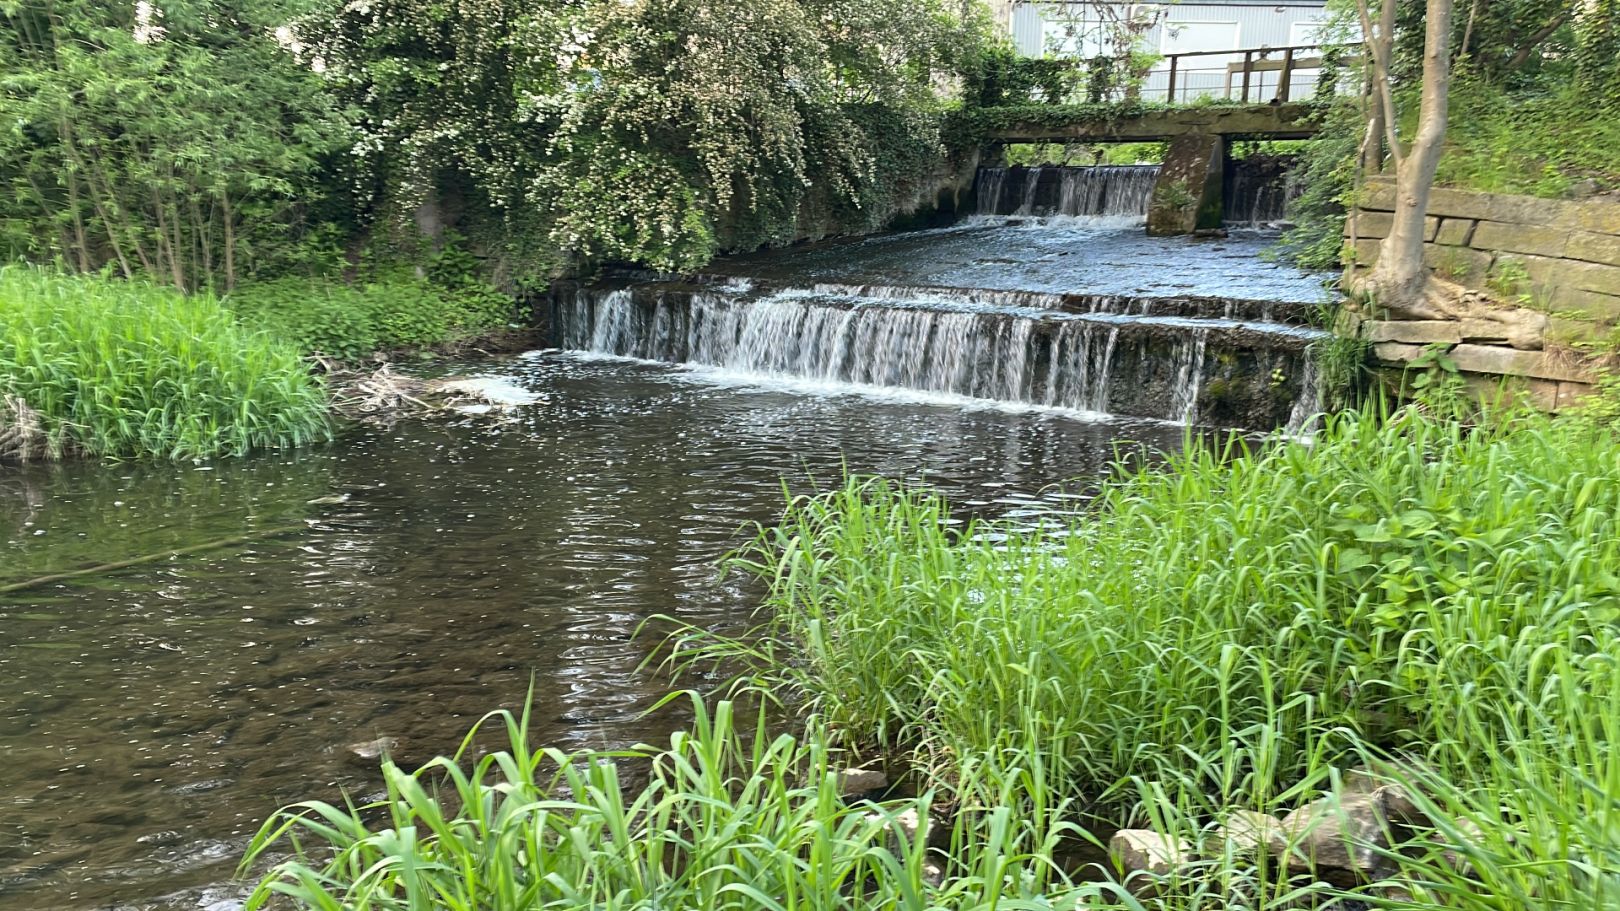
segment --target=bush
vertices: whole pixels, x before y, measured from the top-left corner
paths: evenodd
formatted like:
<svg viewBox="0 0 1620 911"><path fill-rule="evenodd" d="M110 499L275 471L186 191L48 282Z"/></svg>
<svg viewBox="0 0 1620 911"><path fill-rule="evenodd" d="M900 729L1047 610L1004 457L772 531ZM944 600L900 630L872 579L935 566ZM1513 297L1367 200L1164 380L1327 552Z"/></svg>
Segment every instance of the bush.
<svg viewBox="0 0 1620 911"><path fill-rule="evenodd" d="M200 458L239 454L254 448L296 445L326 436L325 394L293 347L243 328L210 295L184 296L171 290L95 276L68 276L44 269L11 266L0 268L0 398L22 403L33 420L48 454L80 453L108 457ZM18 420L19 408L11 406L11 420Z"/></svg>
<svg viewBox="0 0 1620 911"><path fill-rule="evenodd" d="M292 342L305 352L353 362L379 351L433 347L505 326L512 313L512 299L490 287L473 284L452 292L425 280L396 278L351 285L333 281L287 278L248 285L228 297L226 303L245 325L264 329Z"/></svg>

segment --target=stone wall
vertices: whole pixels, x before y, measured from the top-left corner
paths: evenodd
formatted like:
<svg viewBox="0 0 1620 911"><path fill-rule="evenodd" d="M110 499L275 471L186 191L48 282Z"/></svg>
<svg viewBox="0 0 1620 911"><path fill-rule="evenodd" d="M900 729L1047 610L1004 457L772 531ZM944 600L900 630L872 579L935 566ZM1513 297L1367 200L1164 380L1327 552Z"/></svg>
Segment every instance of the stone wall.
<svg viewBox="0 0 1620 911"><path fill-rule="evenodd" d="M1549 315L1538 338L1507 340L1506 323L1489 320L1353 320L1348 327L1372 343L1373 356L1382 367L1399 368L1420 356L1428 345L1443 345L1467 382L1483 391L1500 387L1505 377L1544 411L1562 410L1587 391L1593 377L1576 343L1610 333L1620 322L1620 200L1566 201L1436 188L1428 207L1425 260L1441 277L1484 292L1505 307L1520 306ZM1346 235L1353 257L1352 270L1369 268L1376 260L1379 243L1389 232L1395 203L1394 183L1378 179L1369 183L1360 206L1346 222Z"/></svg>

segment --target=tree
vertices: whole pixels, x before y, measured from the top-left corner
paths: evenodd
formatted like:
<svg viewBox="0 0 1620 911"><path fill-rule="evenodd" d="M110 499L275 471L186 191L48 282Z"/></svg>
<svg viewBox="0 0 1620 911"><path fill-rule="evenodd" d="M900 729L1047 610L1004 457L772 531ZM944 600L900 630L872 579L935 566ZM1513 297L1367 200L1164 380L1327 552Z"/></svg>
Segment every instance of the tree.
<svg viewBox="0 0 1620 911"><path fill-rule="evenodd" d="M1435 319L1429 300L1431 275L1424 262L1425 222L1429 197L1444 145L1451 64L1450 46L1453 0L1427 0L1420 108L1417 130L1410 147L1404 151L1396 130L1397 119L1391 72L1394 53L1396 0L1383 0L1376 25L1369 9L1369 0L1357 0L1372 76L1376 108L1368 129L1384 129L1394 172L1396 203L1391 230L1381 243L1377 262L1358 289L1382 307Z"/></svg>
<svg viewBox="0 0 1620 911"><path fill-rule="evenodd" d="M347 128L309 60L299 60L285 45L298 12L289 0L174 0L112 4L95 0L11 0L0 4L8 29L0 30L0 212L10 252L42 259L58 257L71 267L90 271L109 264L126 277L141 274L191 291L217 282L229 288L242 271L287 246L291 229L318 192L325 158L347 144Z"/></svg>

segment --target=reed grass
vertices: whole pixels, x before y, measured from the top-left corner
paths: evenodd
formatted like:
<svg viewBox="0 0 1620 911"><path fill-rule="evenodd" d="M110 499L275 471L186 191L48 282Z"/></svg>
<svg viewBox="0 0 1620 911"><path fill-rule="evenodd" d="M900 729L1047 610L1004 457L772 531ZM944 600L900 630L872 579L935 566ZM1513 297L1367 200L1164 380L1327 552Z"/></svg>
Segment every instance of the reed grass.
<svg viewBox="0 0 1620 911"><path fill-rule="evenodd" d="M783 521L736 558L771 584L766 627L746 642L688 632L676 661L747 658L757 664L743 691L808 718L798 736L772 736L769 711L742 737L728 702L709 715L693 696L698 721L665 749L607 753L530 752L525 721L497 713L512 745L478 761L468 751L411 775L385 764L389 797L375 808L293 807L262 830L250 859L293 850L261 883L253 908L277 892L304 908L1085 909L1191 911L1206 909L1594 909L1620 906L1620 636L1620 453L1610 426L1513 414L1480 428L1401 412L1330 417L1314 443L1196 444L1154 470L1123 466L1087 509L1052 528L958 520L940 497L880 480L856 479L824 495L794 500ZM1284 812L1337 789L1352 764L1405 784L1432 823L1384 851L1400 885L1331 886L1240 855L1211 835L1234 808ZM1146 826L1196 845L1193 863L1150 890L1074 862L1076 848L1120 825ZM839 801L829 770L876 756L918 770L919 796L876 804ZM890 821L908 810L949 821L937 852L896 836ZM620 768L648 767L648 783L627 788Z"/></svg>
<svg viewBox="0 0 1620 911"><path fill-rule="evenodd" d="M878 480L856 480L824 496L795 501L782 526L765 534L742 562L771 581L773 620L762 645L748 645L769 681L790 687L848 743L908 756L963 805L1011 804L1034 832L1049 827L1054 807L1108 824L1144 824L1197 841L1232 807L1285 811L1330 788L1343 767L1377 758L1429 798L1441 823L1423 850L1393 855L1414 895L1379 899L1381 908L1613 907L1620 897L1620 766L1611 749L1620 721L1620 449L1609 427L1514 414L1484 429L1401 414L1331 417L1313 445L1193 445L1157 470L1128 470L1058 532L953 520L940 498ZM1243 907L1277 907L1287 885L1278 876L1242 891ZM1445 845L1467 847L1470 872L1438 860Z"/></svg>
<svg viewBox="0 0 1620 911"><path fill-rule="evenodd" d="M203 458L299 444L327 436L325 392L294 349L263 334L243 329L210 295L185 296L171 290L95 276L69 276L45 269L17 265L0 267L0 397L23 401L41 426L46 455L77 453L103 457Z"/></svg>

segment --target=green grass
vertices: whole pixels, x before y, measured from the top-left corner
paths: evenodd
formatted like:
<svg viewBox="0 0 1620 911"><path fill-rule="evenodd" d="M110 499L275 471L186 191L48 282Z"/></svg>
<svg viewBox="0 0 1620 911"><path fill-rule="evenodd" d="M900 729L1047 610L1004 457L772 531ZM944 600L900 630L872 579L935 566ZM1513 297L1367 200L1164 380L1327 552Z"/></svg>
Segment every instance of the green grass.
<svg viewBox="0 0 1620 911"><path fill-rule="evenodd" d="M1481 824L1474 885L1432 863L1402 858L1409 875L1465 894L1420 899L1402 907L1599 907L1620 897L1620 766L1610 747L1620 727L1620 453L1611 429L1513 416L1501 428L1475 429L1403 416L1386 424L1366 414L1335 417L1312 446L1276 445L1252 454L1197 445L1159 469L1130 473L1058 534L952 522L941 500L874 480L798 503L748 560L772 582L773 630L761 650L768 680L797 689L850 745L907 756L966 805L989 805L1016 791L1020 817L1039 832L1056 809L1082 807L1109 824L1143 823L1195 837L1230 806L1285 811L1328 785L1334 770L1379 754L1421 758L1423 784L1448 817Z"/></svg>
<svg viewBox="0 0 1620 911"><path fill-rule="evenodd" d="M411 776L385 765L391 796L372 812L303 804L265 827L254 852L289 848L294 831L313 839L261 883L307 908L887 908L1290 909L1367 891L1287 878L1210 841L1211 830L1235 807L1283 813L1330 790L1349 765L1373 763L1409 786L1434 823L1388 854L1406 893L1384 893L1372 907L1432 910L1613 908L1620 895L1620 606L1620 452L1612 426L1513 414L1482 427L1399 414L1336 416L1312 444L1195 445L1157 469L1125 469L1084 513L1046 531L955 519L939 497L879 480L853 480L826 495L801 500L737 562L770 581L767 628L746 643L690 631L675 661L754 660L753 686L809 719L799 737L772 736L763 715L751 737L737 737L726 704L662 751L638 750L652 783L623 789L615 754L529 754L524 725L509 718L509 752L474 762L468 752ZM1196 865L1149 897L1073 876L1070 848L1117 825L1145 826L1201 844ZM838 802L825 779L833 765L879 758L917 772L921 796L879 806ZM930 858L888 838L883 821L909 809L946 818L948 848ZM923 876L928 861L941 865L938 883Z"/></svg>
<svg viewBox="0 0 1620 911"><path fill-rule="evenodd" d="M375 353L428 348L479 335L507 326L513 314L512 298L486 286L470 282L452 291L423 279L390 277L354 284L317 279L287 278L249 284L232 293L224 302L246 325L267 330L297 345L303 351L345 361L357 361Z"/></svg>
<svg viewBox="0 0 1620 911"><path fill-rule="evenodd" d="M327 434L325 391L309 372L296 349L239 325L210 295L183 296L170 290L95 276L70 276L37 267L0 266L0 398L17 397L39 416L47 455L81 454L103 457L207 458L324 439Z"/></svg>
<svg viewBox="0 0 1620 911"><path fill-rule="evenodd" d="M1473 80L1459 81L1452 93L1446 148L1436 177L1439 184L1482 191L1556 198L1567 196L1577 182L1590 180L1598 190L1620 189L1620 119L1595 111L1591 100L1566 87L1513 95ZM1415 120L1415 104L1409 104L1408 121Z"/></svg>

